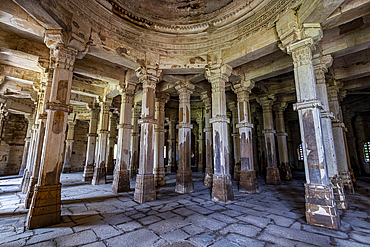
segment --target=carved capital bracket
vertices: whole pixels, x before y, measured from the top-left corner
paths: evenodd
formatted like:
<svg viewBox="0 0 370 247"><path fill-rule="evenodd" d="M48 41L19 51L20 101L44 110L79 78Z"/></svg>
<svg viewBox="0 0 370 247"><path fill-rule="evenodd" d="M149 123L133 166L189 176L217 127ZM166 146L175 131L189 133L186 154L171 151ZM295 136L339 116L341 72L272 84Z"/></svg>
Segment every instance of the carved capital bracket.
<svg viewBox="0 0 370 247"><path fill-rule="evenodd" d="M220 82L224 83L228 81L228 79L232 72L232 67L228 65L224 64L225 65L217 65L206 68L205 75L206 79L213 85L214 83L219 84L216 82Z"/></svg>

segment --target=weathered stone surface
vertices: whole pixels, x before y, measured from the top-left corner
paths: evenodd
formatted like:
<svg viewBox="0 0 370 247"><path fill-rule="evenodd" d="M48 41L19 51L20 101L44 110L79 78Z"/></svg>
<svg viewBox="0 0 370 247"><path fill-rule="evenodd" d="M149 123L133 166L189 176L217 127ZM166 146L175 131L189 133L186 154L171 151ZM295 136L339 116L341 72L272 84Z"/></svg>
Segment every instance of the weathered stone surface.
<svg viewBox="0 0 370 247"><path fill-rule="evenodd" d="M118 246L122 244L123 243L128 246L139 246L137 247L144 246L152 246L154 242L158 239L158 236L150 231L146 229L141 229L135 231L118 236L107 240L107 243L112 246Z"/></svg>

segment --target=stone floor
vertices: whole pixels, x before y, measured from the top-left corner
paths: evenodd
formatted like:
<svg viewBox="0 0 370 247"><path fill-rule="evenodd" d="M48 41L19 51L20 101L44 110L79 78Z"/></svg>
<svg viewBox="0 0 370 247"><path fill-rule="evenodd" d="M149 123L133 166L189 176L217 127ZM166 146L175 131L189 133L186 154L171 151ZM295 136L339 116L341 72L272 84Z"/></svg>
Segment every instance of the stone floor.
<svg viewBox="0 0 370 247"><path fill-rule="evenodd" d="M23 206L25 197L20 191L18 186L21 180L19 177L0 177L0 246L88 246L92 247L109 246L221 246L322 246L370 246L370 178L363 178L359 180L356 194L348 196L350 209L341 213L341 230L333 230L307 225L305 221L303 178L303 174L295 174L294 181L284 182L280 186L266 185L262 179L258 179L261 193L252 195L237 192L237 183L234 182L235 201L225 204L212 202L210 195L211 190L202 184L202 173L193 173L195 192L190 194L182 195L174 192L175 174L166 174L167 185L158 189L156 201L140 204L133 201L133 191L116 195L111 192L111 184L94 186L81 182L82 173L62 174L62 223L51 227L33 230L25 230L27 211ZM130 187L134 187L133 181Z"/></svg>

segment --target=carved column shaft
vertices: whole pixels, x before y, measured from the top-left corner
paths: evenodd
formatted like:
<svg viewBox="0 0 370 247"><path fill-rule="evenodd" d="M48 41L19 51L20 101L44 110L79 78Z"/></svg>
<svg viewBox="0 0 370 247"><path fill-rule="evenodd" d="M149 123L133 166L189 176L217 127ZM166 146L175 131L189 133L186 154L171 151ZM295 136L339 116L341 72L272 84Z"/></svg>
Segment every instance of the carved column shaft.
<svg viewBox="0 0 370 247"><path fill-rule="evenodd" d="M132 115L132 121L133 129L131 133L131 152L130 150L131 156L130 165L129 169L130 175L131 178L135 178L139 167L139 147L140 131L140 127L138 123L139 117L141 113L141 103L137 102L134 107Z"/></svg>
<svg viewBox="0 0 370 247"><path fill-rule="evenodd" d="M117 128L118 122L118 114L113 112L111 113L110 114L110 123L109 130L108 149L108 157L107 161L106 170L107 175L111 175L113 174L114 166L114 148L116 143L117 145L117 138L118 132Z"/></svg>
<svg viewBox="0 0 370 247"><path fill-rule="evenodd" d="M240 179L240 173L241 167L240 158L241 160L240 153L241 149L240 147L240 143L239 132L236 126L237 126L238 122L238 109L234 102L228 104L228 106L232 113L232 132L234 151L234 163L235 161L234 170L234 180L239 181Z"/></svg>
<svg viewBox="0 0 370 247"><path fill-rule="evenodd" d="M95 152L96 148L97 130L98 126L99 112L99 108L94 106L96 105L89 106L91 116L90 117L89 130L87 148L86 160L82 181L87 182L91 182L93 177L94 171Z"/></svg>
<svg viewBox="0 0 370 247"><path fill-rule="evenodd" d="M28 156L30 143L32 135L32 129L34 122L34 116L35 115L31 114L25 117L27 118L28 123L26 135L22 160L21 166L19 174L21 176L23 176L24 172L25 168L26 170Z"/></svg>
<svg viewBox="0 0 370 247"><path fill-rule="evenodd" d="M203 152L204 144L203 125L203 117L201 113L201 116L197 118L198 130L198 168L198 172L204 172L204 150Z"/></svg>
<svg viewBox="0 0 370 247"><path fill-rule="evenodd" d="M206 166L205 172L204 185L207 186L211 187L213 182L213 169L214 171L213 162L213 154L212 133L212 127L210 124L210 120L212 116L212 109L211 98L206 91L201 94L201 97L205 105L204 113L205 119L205 127L203 131L204 131L205 135L205 146L206 156L205 160Z"/></svg>
<svg viewBox="0 0 370 247"><path fill-rule="evenodd" d="M178 166L176 186L175 191L179 193L189 193L194 191L192 176L191 163L191 130L193 127L191 124L190 101L190 97L195 87L194 85L189 83L182 82L175 87L178 92L180 101L179 104L179 124L176 126L178 130Z"/></svg>
<svg viewBox="0 0 370 247"><path fill-rule="evenodd" d="M71 158L73 145L74 139L74 131L76 123L77 122L72 121L68 121L68 126L67 137L65 143L65 155L63 167L62 172L65 173L69 173L71 170Z"/></svg>
<svg viewBox="0 0 370 247"><path fill-rule="evenodd" d="M168 143L168 161L167 172L175 172L176 170L176 154L175 156L176 148L176 120L174 119L170 119L168 123L169 123Z"/></svg>

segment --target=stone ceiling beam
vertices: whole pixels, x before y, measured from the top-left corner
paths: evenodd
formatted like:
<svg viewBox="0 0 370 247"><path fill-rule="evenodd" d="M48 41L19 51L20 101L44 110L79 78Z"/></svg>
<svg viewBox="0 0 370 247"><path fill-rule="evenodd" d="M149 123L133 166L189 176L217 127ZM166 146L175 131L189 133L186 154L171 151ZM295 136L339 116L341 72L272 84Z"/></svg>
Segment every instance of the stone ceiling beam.
<svg viewBox="0 0 370 247"><path fill-rule="evenodd" d="M299 23L321 23L327 19L345 0L329 0L331 1L325 0L304 0L300 6L298 13L298 17Z"/></svg>
<svg viewBox="0 0 370 247"><path fill-rule="evenodd" d="M104 94L104 88L99 86L92 85L85 82L79 80L73 79L72 84L72 90L79 94L83 94L87 95L88 94L95 97L98 96L100 96Z"/></svg>
<svg viewBox="0 0 370 247"><path fill-rule="evenodd" d="M7 77L14 78L21 80L20 82L25 82L23 83L29 84L35 82L40 82L41 78L41 74L40 72L36 72L32 70L28 70L23 68L21 68L14 66L2 64L0 64L0 74Z"/></svg>
<svg viewBox="0 0 370 247"><path fill-rule="evenodd" d="M0 63L2 63L10 66L17 67L21 68L38 72L42 72L41 68L38 65L39 57L34 55L29 54L24 52L12 49L9 49L4 47L0 47Z"/></svg>
<svg viewBox="0 0 370 247"><path fill-rule="evenodd" d="M71 92L70 101L72 103L83 104L81 103L88 104L93 104L95 100L95 98L93 97L88 96L79 94L74 93L76 92Z"/></svg>
<svg viewBox="0 0 370 247"><path fill-rule="evenodd" d="M34 104L32 100L20 99L6 97L2 97L2 99L5 99L7 108L18 112L21 113L28 114L32 113L34 108Z"/></svg>
<svg viewBox="0 0 370 247"><path fill-rule="evenodd" d="M363 77L368 76L370 75L370 61L366 61L361 63L349 65L344 67L334 68L334 72L335 78L337 80L343 79L341 80L348 80L355 79Z"/></svg>

